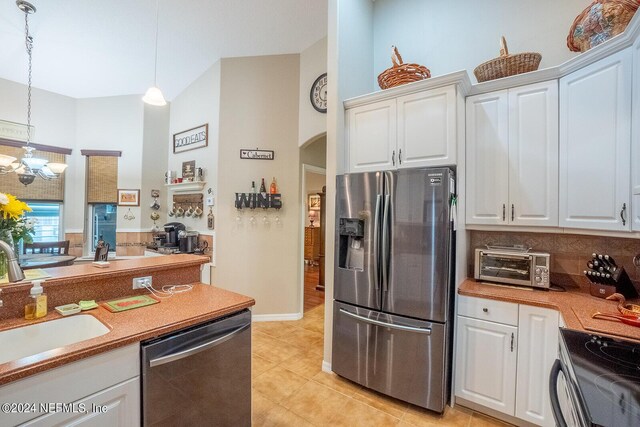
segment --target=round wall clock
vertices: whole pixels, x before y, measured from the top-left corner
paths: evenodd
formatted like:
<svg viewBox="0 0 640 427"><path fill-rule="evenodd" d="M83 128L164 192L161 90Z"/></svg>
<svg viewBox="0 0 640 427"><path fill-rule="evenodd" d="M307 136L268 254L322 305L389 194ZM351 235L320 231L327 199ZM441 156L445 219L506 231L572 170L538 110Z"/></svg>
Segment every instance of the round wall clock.
<svg viewBox="0 0 640 427"><path fill-rule="evenodd" d="M327 113L327 73L324 73L317 78L313 84L310 91L310 100L312 105L318 112L323 113Z"/></svg>

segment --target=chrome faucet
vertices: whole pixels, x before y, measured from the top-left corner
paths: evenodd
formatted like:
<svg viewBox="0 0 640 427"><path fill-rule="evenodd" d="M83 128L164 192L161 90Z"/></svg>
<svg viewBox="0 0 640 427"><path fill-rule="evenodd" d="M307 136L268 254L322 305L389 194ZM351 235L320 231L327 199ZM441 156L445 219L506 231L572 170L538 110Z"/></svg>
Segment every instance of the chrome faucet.
<svg viewBox="0 0 640 427"><path fill-rule="evenodd" d="M6 256L8 265L7 271L8 277L8 281L12 283L20 281L25 278L24 273L18 263L18 260L14 251L9 244L0 239L0 251L4 252Z"/></svg>

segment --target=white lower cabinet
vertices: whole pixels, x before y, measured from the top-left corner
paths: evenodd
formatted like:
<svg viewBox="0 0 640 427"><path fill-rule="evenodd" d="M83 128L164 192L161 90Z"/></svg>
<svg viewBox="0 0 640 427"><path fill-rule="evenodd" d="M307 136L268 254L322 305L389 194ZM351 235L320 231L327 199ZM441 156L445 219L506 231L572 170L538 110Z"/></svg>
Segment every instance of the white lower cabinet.
<svg viewBox="0 0 640 427"><path fill-rule="evenodd" d="M554 310L478 298L460 296L458 303L455 373L455 393L456 397L504 414L541 426L554 426L554 421L551 412L548 388L548 380L552 364L557 356L559 314Z"/></svg>
<svg viewBox="0 0 640 427"><path fill-rule="evenodd" d="M140 425L140 347L138 343L94 356L18 380L0 387L0 402L27 405L29 410L15 411L11 413L0 412L0 426L5 427L21 425L43 427L48 426L135 427Z"/></svg>
<svg viewBox="0 0 640 427"><path fill-rule="evenodd" d="M458 342L456 368L456 395L465 399L510 415L514 415L515 401L516 352L514 348L518 332L517 327L459 316L457 328Z"/></svg>
<svg viewBox="0 0 640 427"><path fill-rule="evenodd" d="M519 418L541 426L554 426L554 421L551 409L548 386L549 376L552 366L557 357L558 341L559 313L554 310L524 305L519 305L518 344L518 354L516 383L519 385L517 393L515 416Z"/></svg>

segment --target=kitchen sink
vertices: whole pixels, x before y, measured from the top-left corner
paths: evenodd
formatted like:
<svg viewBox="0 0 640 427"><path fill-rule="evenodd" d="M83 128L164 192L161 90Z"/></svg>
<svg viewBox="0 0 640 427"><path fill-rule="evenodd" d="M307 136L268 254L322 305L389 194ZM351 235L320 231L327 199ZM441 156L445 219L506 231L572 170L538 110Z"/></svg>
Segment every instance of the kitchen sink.
<svg viewBox="0 0 640 427"><path fill-rule="evenodd" d="M0 342L4 344L0 348L0 364L16 360L93 338L106 334L111 330L92 315L76 315L11 329L0 332Z"/></svg>

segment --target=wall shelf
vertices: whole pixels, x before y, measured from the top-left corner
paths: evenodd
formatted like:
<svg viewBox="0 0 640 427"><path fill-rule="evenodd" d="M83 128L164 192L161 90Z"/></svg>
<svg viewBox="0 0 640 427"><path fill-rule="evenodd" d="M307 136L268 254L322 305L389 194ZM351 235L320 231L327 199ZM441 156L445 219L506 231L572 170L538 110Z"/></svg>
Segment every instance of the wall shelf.
<svg viewBox="0 0 640 427"><path fill-rule="evenodd" d="M204 187L205 187L206 183L205 181L198 181L194 182L186 182L171 184L165 184L168 190L175 192L184 192L203 191Z"/></svg>

